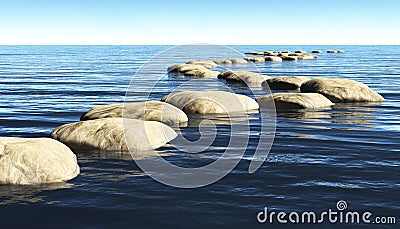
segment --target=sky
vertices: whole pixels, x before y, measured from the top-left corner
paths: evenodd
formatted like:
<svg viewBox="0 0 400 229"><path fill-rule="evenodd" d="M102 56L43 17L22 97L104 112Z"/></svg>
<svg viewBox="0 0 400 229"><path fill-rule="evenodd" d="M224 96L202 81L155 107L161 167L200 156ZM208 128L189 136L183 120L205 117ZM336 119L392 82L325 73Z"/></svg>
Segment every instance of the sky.
<svg viewBox="0 0 400 229"><path fill-rule="evenodd" d="M0 0L0 44L5 45L23 44L27 45L44 44L53 45L57 44L72 45L125 45L162 44L177 45L199 43L206 43L223 45L246 44L275 45L320 45L389 44L393 45L400 44L400 1L396 0L240 0L206 0L190 1L166 0L162 1L148 0L133 1L124 0Z"/></svg>

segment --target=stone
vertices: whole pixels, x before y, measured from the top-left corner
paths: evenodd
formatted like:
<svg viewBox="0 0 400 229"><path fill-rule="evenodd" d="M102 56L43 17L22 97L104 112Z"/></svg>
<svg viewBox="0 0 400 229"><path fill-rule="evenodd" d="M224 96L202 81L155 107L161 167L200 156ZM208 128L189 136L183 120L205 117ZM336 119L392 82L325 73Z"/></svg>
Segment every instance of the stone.
<svg viewBox="0 0 400 229"><path fill-rule="evenodd" d="M339 51L335 50L328 50L327 53L337 53Z"/></svg>
<svg viewBox="0 0 400 229"><path fill-rule="evenodd" d="M310 54L302 54L296 58L298 58L298 60L307 60L314 59L318 58L318 56Z"/></svg>
<svg viewBox="0 0 400 229"><path fill-rule="evenodd" d="M101 118L103 119L98 119L76 122L63 125L57 128L51 133L51 137L60 141L74 149L92 149L108 151L126 152L130 151L128 149L135 151L149 151L163 146L177 136L176 132L170 127L160 122L154 121L146 121L134 119L114 118Z"/></svg>
<svg viewBox="0 0 400 229"><path fill-rule="evenodd" d="M253 56L251 57L245 57L244 59L248 61L257 62L263 62L265 61L264 57L257 56Z"/></svg>
<svg viewBox="0 0 400 229"><path fill-rule="evenodd" d="M237 58L228 58L230 59L215 60L213 61L217 64L223 65L238 64L247 64L247 61L243 59Z"/></svg>
<svg viewBox="0 0 400 229"><path fill-rule="evenodd" d="M217 64L212 60L192 60L186 63L187 64L193 64L200 65L204 67L209 69L214 68L218 67L217 66Z"/></svg>
<svg viewBox="0 0 400 229"><path fill-rule="evenodd" d="M228 59L221 59L219 60L214 60L215 63L219 65L228 65L233 64L231 63L233 62ZM247 61L246 62L247 64Z"/></svg>
<svg viewBox="0 0 400 229"><path fill-rule="evenodd" d="M169 72L173 72L178 70L178 68L183 64L174 64L170 66L167 68L168 73Z"/></svg>
<svg viewBox="0 0 400 229"><path fill-rule="evenodd" d="M247 60L239 58L229 58L228 61L229 59L232 63L233 64L247 64Z"/></svg>
<svg viewBox="0 0 400 229"><path fill-rule="evenodd" d="M283 55L281 56L282 60L287 61L294 61L298 60L298 57L296 56L287 56Z"/></svg>
<svg viewBox="0 0 400 229"><path fill-rule="evenodd" d="M265 56L264 59L266 61L278 62L282 62L282 58L277 56Z"/></svg>
<svg viewBox="0 0 400 229"><path fill-rule="evenodd" d="M162 101L169 103L181 109L188 114L225 114L245 112L257 110L259 107L257 102L253 99L247 96L223 91L185 91L181 92L175 92L165 96L162 99Z"/></svg>
<svg viewBox="0 0 400 229"><path fill-rule="evenodd" d="M281 77L276 77L268 79L262 83L263 88L268 86L271 90L294 90L299 89L302 84L307 81L311 80L311 78L304 76L292 76L294 77L288 76L279 76Z"/></svg>
<svg viewBox="0 0 400 229"><path fill-rule="evenodd" d="M299 53L302 54L307 52L305 51L301 50L297 50L293 53Z"/></svg>
<svg viewBox="0 0 400 229"><path fill-rule="evenodd" d="M320 50L312 50L311 54L312 53L324 53Z"/></svg>
<svg viewBox="0 0 400 229"><path fill-rule="evenodd" d="M218 77L220 79L224 79L229 82L244 83L248 84L249 85L255 85L259 86L266 80L270 78L269 76L262 75L254 72L246 71L237 71L229 70L219 74Z"/></svg>
<svg viewBox="0 0 400 229"><path fill-rule="evenodd" d="M341 78L316 78L303 83L301 86L301 92L313 92L322 94L335 103L342 102L380 102L384 100L384 98L364 84L353 80Z"/></svg>
<svg viewBox="0 0 400 229"><path fill-rule="evenodd" d="M199 64L182 64L178 66L172 65L168 68L170 69L174 69L171 71L181 73L185 76L195 78L217 78L217 77L219 73L218 71L213 71ZM216 65L214 62L213 63Z"/></svg>
<svg viewBox="0 0 400 229"><path fill-rule="evenodd" d="M124 118L137 119L148 121L159 121L171 126L175 126L181 123L186 123L188 119L187 115L180 109L170 104L159 101L143 101L141 102L129 102L117 104L113 104L98 106L91 109L85 113L81 117L81 121L97 119L106 118L122 118L122 114L124 114Z"/></svg>
<svg viewBox="0 0 400 229"><path fill-rule="evenodd" d="M245 52L245 54L250 55L264 55L264 52L258 52L248 51L250 52Z"/></svg>
<svg viewBox="0 0 400 229"><path fill-rule="evenodd" d="M324 96L318 93L273 93L275 94L270 94L259 97L257 101L260 107L268 107L272 100L274 101L277 110L292 109L313 109L318 108L329 107L333 105L331 101Z"/></svg>
<svg viewBox="0 0 400 229"><path fill-rule="evenodd" d="M27 138L5 137L0 137L0 184L28 185L63 182L75 178L80 172L80 171L75 154L65 145L53 139L47 138Z"/></svg>

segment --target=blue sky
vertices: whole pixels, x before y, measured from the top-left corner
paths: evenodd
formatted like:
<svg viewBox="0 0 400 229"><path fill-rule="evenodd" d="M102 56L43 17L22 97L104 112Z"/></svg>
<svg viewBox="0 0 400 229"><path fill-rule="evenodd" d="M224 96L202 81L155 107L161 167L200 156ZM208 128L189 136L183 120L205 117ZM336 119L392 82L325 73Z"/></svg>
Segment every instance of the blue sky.
<svg viewBox="0 0 400 229"><path fill-rule="evenodd" d="M223 0L181 1L176 0L160 1L144 0L140 1L106 0L35 0L0 0L0 44L182 44L201 43L224 44L343 44L400 44L400 31L398 23L400 22L400 0L337 0L333 1L323 0L253 0L227 1Z"/></svg>

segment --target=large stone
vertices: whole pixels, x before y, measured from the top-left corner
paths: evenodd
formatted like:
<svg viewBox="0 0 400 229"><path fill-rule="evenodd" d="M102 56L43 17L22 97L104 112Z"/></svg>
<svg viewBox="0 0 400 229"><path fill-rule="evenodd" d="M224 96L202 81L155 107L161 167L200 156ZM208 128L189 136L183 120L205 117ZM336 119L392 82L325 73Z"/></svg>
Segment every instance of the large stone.
<svg viewBox="0 0 400 229"><path fill-rule="evenodd" d="M316 108L320 108L332 106L333 104L331 101L322 95L317 93L273 93L275 94L270 94L259 97L257 101L261 107L267 107L273 100L275 104L276 109L280 110L285 109L295 109Z"/></svg>
<svg viewBox="0 0 400 229"><path fill-rule="evenodd" d="M27 185L49 183L53 183L66 181L72 179L78 175L80 171L75 154L65 145L53 139L47 138L26 138L0 137L0 184L6 184Z"/></svg>
<svg viewBox="0 0 400 229"><path fill-rule="evenodd" d="M172 65L168 68L169 72L176 72L181 73L185 76L195 78L215 78L218 76L219 72L210 70L202 65L198 64L183 64L179 65ZM213 63L216 65L214 62Z"/></svg>
<svg viewBox="0 0 400 229"><path fill-rule="evenodd" d="M265 56L264 59L266 61L278 62L282 62L282 58L277 56Z"/></svg>
<svg viewBox="0 0 400 229"><path fill-rule="evenodd" d="M168 125L172 126L176 125L180 123L184 123L188 121L188 117L183 111L178 108L167 103L162 102L158 101L144 101L140 102L131 102L122 104L114 104L98 106L91 109L81 116L81 121L88 120L104 118L122 118L123 114L125 118L138 119L148 121L157 121L162 122Z"/></svg>
<svg viewBox="0 0 400 229"><path fill-rule="evenodd" d="M248 61L257 62L265 62L265 61L264 57L258 56L253 56L251 57L245 57L244 59Z"/></svg>
<svg viewBox="0 0 400 229"><path fill-rule="evenodd" d="M216 68L217 66L217 65L214 61L210 60L192 60L186 63L189 64L193 64L200 65L206 68L210 69L212 68Z"/></svg>
<svg viewBox="0 0 400 229"><path fill-rule="evenodd" d="M322 94L335 103L340 102L380 102L384 100L384 98L364 84L353 80L340 78L317 78L306 82L301 85L301 92L314 92Z"/></svg>
<svg viewBox="0 0 400 229"><path fill-rule="evenodd" d="M188 114L225 114L233 112L245 112L253 110L257 110L259 107L256 101L248 96L236 94L228 92L220 91L184 91L182 92L175 92L165 96L162 99L162 101L169 103L181 109Z"/></svg>
<svg viewBox="0 0 400 229"><path fill-rule="evenodd" d="M128 152L128 148L135 151L147 151L161 147L177 136L176 132L168 126L162 123L154 121L146 121L133 119L113 118L102 118L93 120L81 121L63 125L55 129L51 134L52 137L60 141L74 149L95 149L109 151Z"/></svg>
<svg viewBox="0 0 400 229"><path fill-rule="evenodd" d="M268 79L262 83L262 86L265 87L268 85L271 90L294 90L299 89L302 84L307 81L311 79L311 78L304 76L296 76L292 77L288 76L279 76L281 77L276 77Z"/></svg>
<svg viewBox="0 0 400 229"><path fill-rule="evenodd" d="M269 76L262 75L254 72L246 71L237 71L230 70L223 72L218 75L218 78L228 80L226 81L240 83L245 83L249 85L255 85L259 86L266 80L270 78Z"/></svg>

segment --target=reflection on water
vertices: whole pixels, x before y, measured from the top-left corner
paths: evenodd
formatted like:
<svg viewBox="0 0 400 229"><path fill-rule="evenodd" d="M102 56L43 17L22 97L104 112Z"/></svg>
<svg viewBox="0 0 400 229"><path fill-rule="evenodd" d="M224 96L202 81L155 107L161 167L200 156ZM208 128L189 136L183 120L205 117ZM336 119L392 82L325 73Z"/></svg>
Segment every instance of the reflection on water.
<svg viewBox="0 0 400 229"><path fill-rule="evenodd" d="M71 188L74 184L63 182L58 183L47 184L35 185L0 185L0 205L8 205L18 203L33 203L38 202L43 200L44 196L40 196L39 194L44 191L49 191L59 189L66 189Z"/></svg>
<svg viewBox="0 0 400 229"><path fill-rule="evenodd" d="M277 118L283 118L290 119L301 120L305 123L312 124L334 123L341 124L350 124L347 128L352 129L351 124L355 125L368 124L373 124L376 120L376 114L377 110L374 106L378 105L383 103L337 103L332 108L316 109L308 109L286 110L277 111ZM358 128L366 128L369 126L367 125L363 126ZM320 126L316 126L315 128L320 128Z"/></svg>

